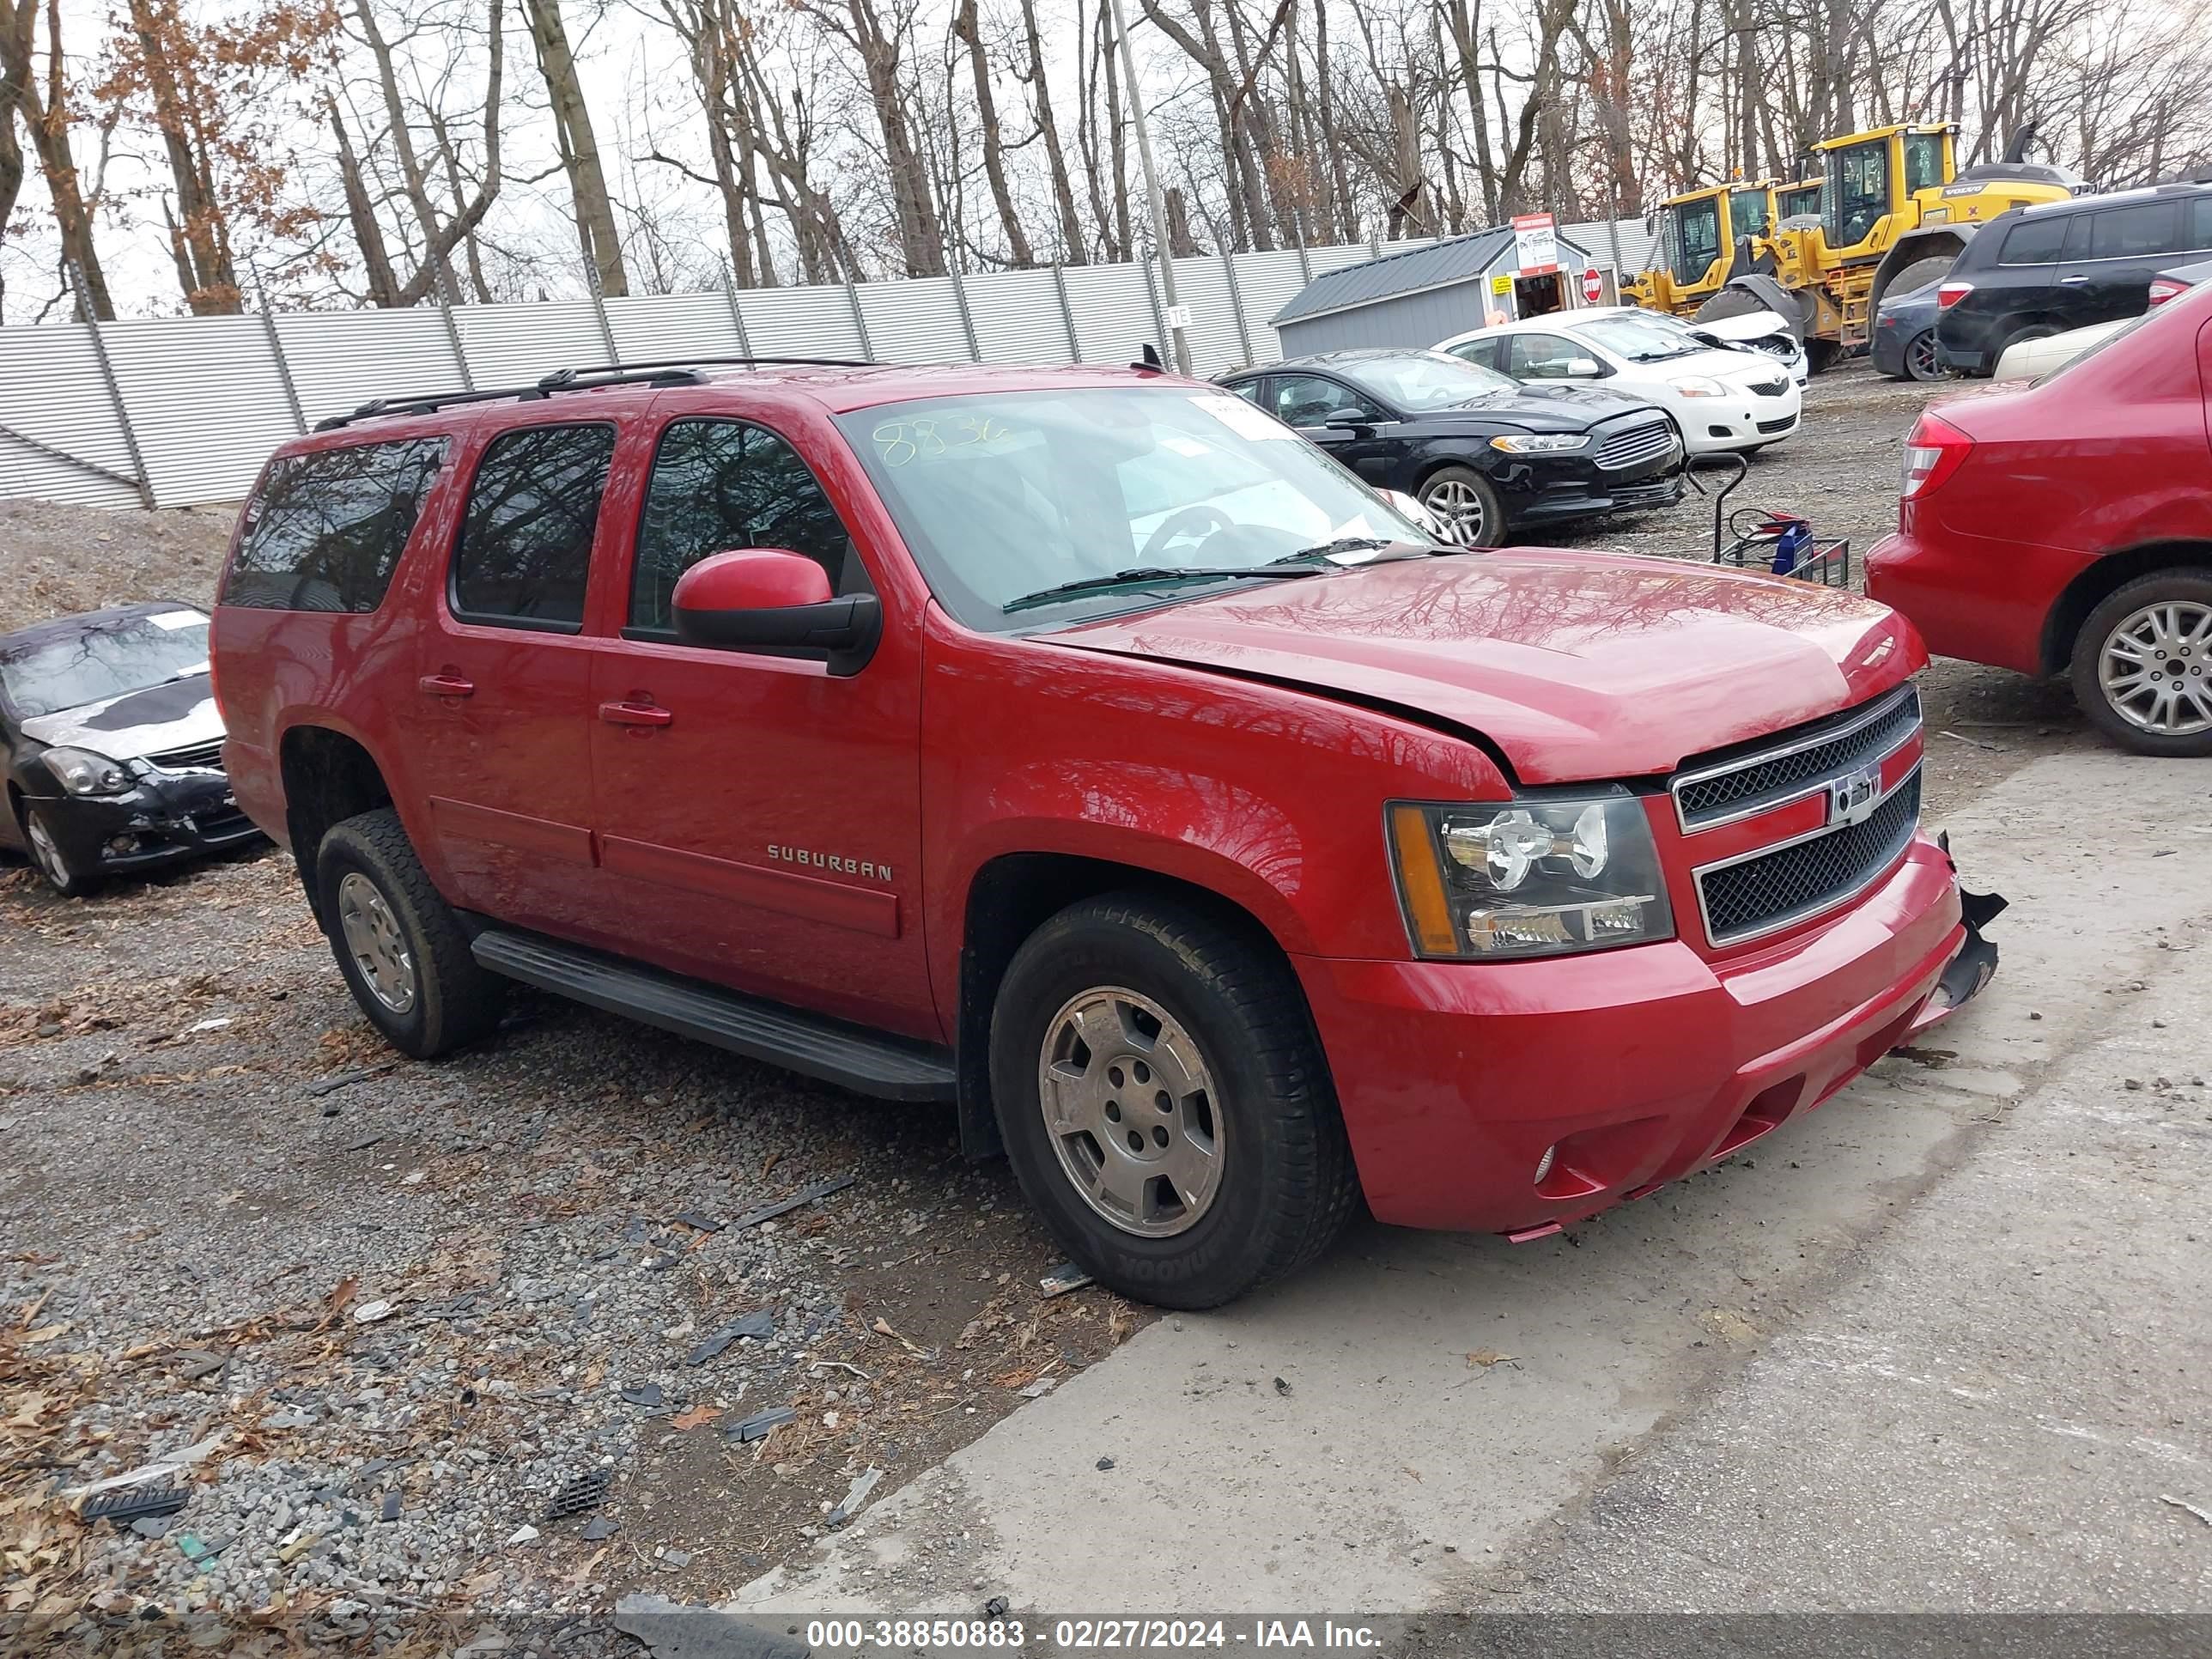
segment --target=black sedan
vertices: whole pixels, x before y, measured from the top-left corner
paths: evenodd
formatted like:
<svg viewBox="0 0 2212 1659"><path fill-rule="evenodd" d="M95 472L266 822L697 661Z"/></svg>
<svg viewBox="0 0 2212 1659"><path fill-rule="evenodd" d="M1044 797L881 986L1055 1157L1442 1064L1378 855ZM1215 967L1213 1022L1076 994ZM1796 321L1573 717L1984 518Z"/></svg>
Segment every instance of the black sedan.
<svg viewBox="0 0 2212 1659"><path fill-rule="evenodd" d="M1411 495L1437 517L1449 539L1463 545L1498 546L1541 526L1672 504L1684 493L1685 450L1670 416L1645 401L1592 386L1526 385L1449 355L1424 350L1369 348L1310 356L1224 376L1220 383L1291 426L1372 485Z"/></svg>
<svg viewBox="0 0 2212 1659"><path fill-rule="evenodd" d="M5 773L9 810L0 813L0 845L24 852L56 890L71 897L91 892L109 874L149 868L252 840L260 833L234 805L220 755L225 734L209 673L209 617L189 605L152 602L50 621L0 636L0 768Z"/></svg>
<svg viewBox="0 0 2212 1659"><path fill-rule="evenodd" d="M1940 279L1905 293L1884 296L1878 309L1869 350L1873 367L1884 376L1925 382L1949 378L1936 357L1936 326L1941 309L1938 298Z"/></svg>

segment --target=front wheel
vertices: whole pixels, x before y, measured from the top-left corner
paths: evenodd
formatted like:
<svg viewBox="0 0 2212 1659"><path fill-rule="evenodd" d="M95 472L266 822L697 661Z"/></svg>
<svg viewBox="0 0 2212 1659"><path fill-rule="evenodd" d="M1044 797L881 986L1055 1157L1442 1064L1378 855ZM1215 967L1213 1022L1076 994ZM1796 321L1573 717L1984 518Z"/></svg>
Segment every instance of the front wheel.
<svg viewBox="0 0 2212 1659"><path fill-rule="evenodd" d="M1192 1310L1216 1306L1311 1261L1332 1241L1357 1204L1358 1187L1324 1057L1297 981L1277 951L1207 915L1170 900L1129 893L1078 903L1048 921L1016 952L999 993L991 1031L992 1090L1008 1156L1030 1200L1077 1263L1113 1290L1160 1305Z"/></svg>
<svg viewBox="0 0 2212 1659"><path fill-rule="evenodd" d="M2093 723L2124 748L2146 755L2174 757L2212 757L2212 572L2172 569L2139 578L2123 586L2093 611L2076 639L2070 674L2076 698Z"/></svg>
<svg viewBox="0 0 2212 1659"><path fill-rule="evenodd" d="M1506 532L1504 511L1493 487L1479 472L1469 467L1453 465L1442 468L1422 483L1416 498L1438 519L1444 540L1465 547L1492 547L1501 544Z"/></svg>
<svg viewBox="0 0 2212 1659"><path fill-rule="evenodd" d="M61 896L75 898L90 896L104 884L99 871L79 869L67 855L40 806L27 804L23 809L24 836L33 863L50 886Z"/></svg>

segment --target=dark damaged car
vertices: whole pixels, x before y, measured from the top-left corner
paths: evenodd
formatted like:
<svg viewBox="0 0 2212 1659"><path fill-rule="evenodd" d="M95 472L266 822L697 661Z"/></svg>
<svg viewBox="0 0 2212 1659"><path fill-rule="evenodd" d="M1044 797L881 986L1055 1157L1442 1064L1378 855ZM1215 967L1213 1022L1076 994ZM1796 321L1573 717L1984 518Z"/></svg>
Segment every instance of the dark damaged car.
<svg viewBox="0 0 2212 1659"><path fill-rule="evenodd" d="M209 673L209 617L185 605L155 601L38 623L0 637L0 756L4 757L8 811L0 816L0 844L24 853L54 888L69 897L90 893L112 874L143 871L257 839L260 833L234 805L220 753L226 736Z"/></svg>
<svg viewBox="0 0 2212 1659"><path fill-rule="evenodd" d="M1464 546L1494 546L1526 539L1540 527L1616 513L1668 506L1681 499L1686 460L1680 432L1668 415L1646 400L1596 386L1527 385L1445 353L1413 349L1362 349L1315 355L1224 376L1220 383L1307 438L1372 486L1412 496L1434 517L1444 540Z"/></svg>

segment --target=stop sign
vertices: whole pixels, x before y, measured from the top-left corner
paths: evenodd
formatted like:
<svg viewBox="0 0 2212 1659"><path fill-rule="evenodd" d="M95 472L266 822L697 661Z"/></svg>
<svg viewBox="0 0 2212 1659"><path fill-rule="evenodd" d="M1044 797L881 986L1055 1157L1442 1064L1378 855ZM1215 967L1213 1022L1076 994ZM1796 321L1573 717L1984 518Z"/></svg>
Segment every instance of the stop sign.
<svg viewBox="0 0 2212 1659"><path fill-rule="evenodd" d="M1603 290L1601 273L1596 267L1591 267L1585 270L1582 277L1582 290L1584 300L1588 302L1595 304L1602 299Z"/></svg>

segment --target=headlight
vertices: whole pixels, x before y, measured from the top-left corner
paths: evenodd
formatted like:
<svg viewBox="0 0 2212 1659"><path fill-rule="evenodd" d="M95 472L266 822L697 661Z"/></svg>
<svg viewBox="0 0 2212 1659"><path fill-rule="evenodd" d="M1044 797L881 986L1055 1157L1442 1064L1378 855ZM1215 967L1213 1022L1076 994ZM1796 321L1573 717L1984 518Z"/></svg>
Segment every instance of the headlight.
<svg viewBox="0 0 2212 1659"><path fill-rule="evenodd" d="M1643 804L1624 791L1593 797L1533 799L1461 806L1393 803L1387 810L1391 851L1401 902L1413 947L1420 957L1492 959L1553 955L1666 939L1673 936L1670 907Z"/></svg>
<svg viewBox="0 0 2212 1659"><path fill-rule="evenodd" d="M42 757L47 769L69 794L82 796L113 794L125 792L133 786L131 775L116 762L94 752L76 748L58 747L46 750Z"/></svg>
<svg viewBox="0 0 2212 1659"><path fill-rule="evenodd" d="M1585 447L1590 441L1586 434L1518 434L1493 436L1488 442L1492 448L1511 453L1540 453L1574 450Z"/></svg>
<svg viewBox="0 0 2212 1659"><path fill-rule="evenodd" d="M1687 376L1674 382L1675 388L1683 396L1692 398L1713 398L1728 396L1729 389L1718 380L1708 377Z"/></svg>

